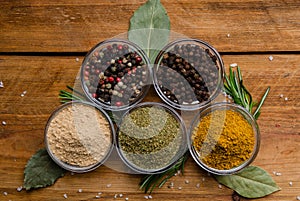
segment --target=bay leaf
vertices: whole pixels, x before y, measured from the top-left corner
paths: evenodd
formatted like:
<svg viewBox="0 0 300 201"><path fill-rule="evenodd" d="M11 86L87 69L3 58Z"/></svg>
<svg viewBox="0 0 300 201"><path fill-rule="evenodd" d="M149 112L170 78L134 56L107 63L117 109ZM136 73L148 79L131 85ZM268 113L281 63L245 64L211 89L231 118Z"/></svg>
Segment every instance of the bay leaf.
<svg viewBox="0 0 300 201"><path fill-rule="evenodd" d="M238 193L240 195L247 198L258 198L263 197L272 193L280 190L280 189L269 174L266 171L259 167L254 166L250 166L237 173L232 175L214 175L218 182L232 189Z"/></svg>
<svg viewBox="0 0 300 201"><path fill-rule="evenodd" d="M166 11L162 4L161 5L160 0L149 0L137 9L134 13L130 20L130 24L128 34L128 39L132 42L136 44L142 49L144 50L146 54L149 58L151 63L153 64L157 55L162 48L168 43L170 31L170 21Z"/></svg>
<svg viewBox="0 0 300 201"><path fill-rule="evenodd" d="M23 187L27 190L44 187L54 184L54 182L65 174L65 170L56 164L51 158L48 154L45 148L39 150L30 158L25 167L24 174L24 182Z"/></svg>

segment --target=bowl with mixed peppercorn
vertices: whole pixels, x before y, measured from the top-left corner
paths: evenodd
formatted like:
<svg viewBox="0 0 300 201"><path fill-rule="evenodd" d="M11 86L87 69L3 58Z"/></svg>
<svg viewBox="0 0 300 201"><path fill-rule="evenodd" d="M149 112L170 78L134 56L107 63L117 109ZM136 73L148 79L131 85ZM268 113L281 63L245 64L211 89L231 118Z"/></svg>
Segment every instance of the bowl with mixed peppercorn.
<svg viewBox="0 0 300 201"><path fill-rule="evenodd" d="M117 110L124 110L129 108L140 102L147 93L152 82L152 76L149 59L139 47L133 43L129 41L121 39L110 39L99 43L89 51L84 60L81 67L81 82L84 93L91 101L106 109L114 111Z"/></svg>

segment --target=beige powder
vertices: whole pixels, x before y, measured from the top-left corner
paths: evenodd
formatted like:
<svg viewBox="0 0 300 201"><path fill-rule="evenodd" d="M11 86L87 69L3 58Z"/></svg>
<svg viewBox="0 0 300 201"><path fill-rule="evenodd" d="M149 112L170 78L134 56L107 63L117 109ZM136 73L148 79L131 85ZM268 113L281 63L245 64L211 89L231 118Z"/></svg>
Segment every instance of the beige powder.
<svg viewBox="0 0 300 201"><path fill-rule="evenodd" d="M53 154L60 160L71 165L82 167L93 165L104 159L110 149L112 141L112 135L109 122L101 112L93 107L85 104L77 103L73 103L64 108L53 117L48 125L47 136L49 147Z"/></svg>

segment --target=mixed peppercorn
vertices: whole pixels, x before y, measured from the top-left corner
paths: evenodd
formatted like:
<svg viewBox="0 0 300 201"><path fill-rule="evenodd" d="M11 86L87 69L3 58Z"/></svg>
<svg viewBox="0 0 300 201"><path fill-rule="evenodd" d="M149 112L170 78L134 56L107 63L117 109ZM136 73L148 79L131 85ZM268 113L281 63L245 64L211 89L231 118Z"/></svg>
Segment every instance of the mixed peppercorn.
<svg viewBox="0 0 300 201"><path fill-rule="evenodd" d="M86 60L83 67L83 72L84 83L89 93L89 95L98 101L109 106L120 106L129 105L137 100L143 91L143 88L147 83L149 79L149 71L145 61L144 61L142 56L136 51L131 48L128 44L120 44L114 43L111 45L109 44L104 48L98 50L94 50L90 56Z"/></svg>

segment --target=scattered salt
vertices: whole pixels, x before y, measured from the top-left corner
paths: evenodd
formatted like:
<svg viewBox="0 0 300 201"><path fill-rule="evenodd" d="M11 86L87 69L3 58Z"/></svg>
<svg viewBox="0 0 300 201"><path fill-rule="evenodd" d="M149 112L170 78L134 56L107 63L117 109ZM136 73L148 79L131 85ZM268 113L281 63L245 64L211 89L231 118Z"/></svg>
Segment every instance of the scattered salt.
<svg viewBox="0 0 300 201"><path fill-rule="evenodd" d="M299 200L300 200L300 196L297 196L296 199Z"/></svg>
<svg viewBox="0 0 300 201"><path fill-rule="evenodd" d="M81 193L84 191L82 189L78 189L78 192Z"/></svg>
<svg viewBox="0 0 300 201"><path fill-rule="evenodd" d="M283 100L288 101L288 97L284 97L286 98Z"/></svg>
<svg viewBox="0 0 300 201"><path fill-rule="evenodd" d="M283 98L283 94L280 94L280 98Z"/></svg>
<svg viewBox="0 0 300 201"><path fill-rule="evenodd" d="M102 197L100 195L96 195L95 198L98 199Z"/></svg>
<svg viewBox="0 0 300 201"><path fill-rule="evenodd" d="M3 192L3 195L6 196L9 194L7 192Z"/></svg>
<svg viewBox="0 0 300 201"><path fill-rule="evenodd" d="M147 197L150 199L152 199L152 196L150 195Z"/></svg>
<svg viewBox="0 0 300 201"><path fill-rule="evenodd" d="M196 186L196 188L200 188L200 183L197 183Z"/></svg>
<svg viewBox="0 0 300 201"><path fill-rule="evenodd" d="M0 81L0 88L4 88L4 85L2 81Z"/></svg>
<svg viewBox="0 0 300 201"><path fill-rule="evenodd" d="M114 197L115 200L118 196L118 194L115 194Z"/></svg>
<svg viewBox="0 0 300 201"><path fill-rule="evenodd" d="M178 187L178 190L182 190L182 187Z"/></svg>
<svg viewBox="0 0 300 201"><path fill-rule="evenodd" d="M289 186L292 186L293 184L293 182L291 180L289 183Z"/></svg>
<svg viewBox="0 0 300 201"><path fill-rule="evenodd" d="M66 199L69 197L67 196L69 195L65 194L62 196Z"/></svg>
<svg viewBox="0 0 300 201"><path fill-rule="evenodd" d="M220 183L218 186L219 189L222 189L222 185Z"/></svg>
<svg viewBox="0 0 300 201"><path fill-rule="evenodd" d="M227 35L228 39L230 36L229 32Z"/></svg>
<svg viewBox="0 0 300 201"><path fill-rule="evenodd" d="M107 184L106 187L109 188L113 185L111 184Z"/></svg>
<svg viewBox="0 0 300 201"><path fill-rule="evenodd" d="M119 194L119 197L122 198L123 196L123 194Z"/></svg>
<svg viewBox="0 0 300 201"><path fill-rule="evenodd" d="M273 60L273 56L269 56L269 60L272 61Z"/></svg>
<svg viewBox="0 0 300 201"><path fill-rule="evenodd" d="M23 188L24 187L20 186L18 188L17 186L17 191L20 192L21 192Z"/></svg>
<svg viewBox="0 0 300 201"><path fill-rule="evenodd" d="M4 126L8 124L4 121L2 121L2 125L4 125Z"/></svg>
<svg viewBox="0 0 300 201"><path fill-rule="evenodd" d="M189 180L185 180L185 183L188 184L189 184Z"/></svg>
<svg viewBox="0 0 300 201"><path fill-rule="evenodd" d="M78 62L79 62L79 58L76 58L75 61Z"/></svg>
<svg viewBox="0 0 300 201"><path fill-rule="evenodd" d="M149 199L149 197L145 195L144 197L145 199Z"/></svg>
<svg viewBox="0 0 300 201"><path fill-rule="evenodd" d="M127 197L126 196L125 201L128 201L130 199Z"/></svg>
<svg viewBox="0 0 300 201"><path fill-rule="evenodd" d="M230 67L237 67L238 66L237 63L234 63L230 64Z"/></svg>
<svg viewBox="0 0 300 201"><path fill-rule="evenodd" d="M283 175L279 172L276 172L275 174L276 176L280 176Z"/></svg>

